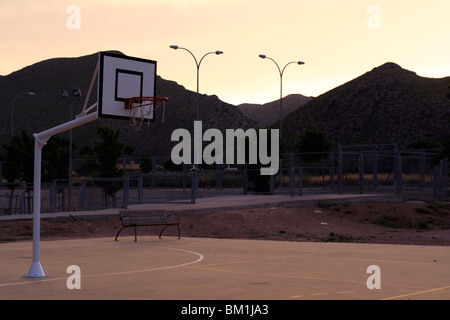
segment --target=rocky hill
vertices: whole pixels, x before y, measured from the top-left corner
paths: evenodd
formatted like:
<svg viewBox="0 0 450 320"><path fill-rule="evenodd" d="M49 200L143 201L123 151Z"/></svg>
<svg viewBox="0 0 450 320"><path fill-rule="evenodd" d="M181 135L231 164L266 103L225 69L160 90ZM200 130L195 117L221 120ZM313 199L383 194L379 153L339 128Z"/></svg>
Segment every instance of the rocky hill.
<svg viewBox="0 0 450 320"><path fill-rule="evenodd" d="M258 127L263 128L276 122L279 121L279 115L280 99L264 104L241 104L237 106L242 113L247 117L257 122ZM314 97L307 97L300 94L291 94L283 98L282 105L282 113L284 118L290 113L296 110L303 105L312 99Z"/></svg>
<svg viewBox="0 0 450 320"><path fill-rule="evenodd" d="M311 100L301 108L288 115L283 121L283 136L288 144L292 140L292 136L306 128L316 127L320 129L333 141L340 144L379 143L398 143L404 147L420 138L428 137L438 142L450 134L450 101L447 97L450 77L437 79L421 77L415 73L404 69L394 63L386 63L364 74L359 77L321 95Z"/></svg>
<svg viewBox="0 0 450 320"><path fill-rule="evenodd" d="M10 135L11 113L11 102L7 95L13 98L20 93L30 91L35 92L36 96L29 96L25 95L18 98L14 106L14 133L16 134L23 130L30 134L48 129L70 120L70 106L73 105L73 116L80 114L98 59L98 53L77 58L57 58L40 62L0 78L0 108L2 116L0 120L0 141L8 141ZM190 91L173 81L166 80L157 76L156 95L169 98L165 110L165 123L161 122L161 109L157 115L158 119L148 127L144 126L141 131L135 132L127 120L100 119L86 125L73 129L74 140L79 147L90 144L92 140L96 140L96 127L100 125L114 126L120 129L120 136L122 141L135 147L135 154L139 155L143 152L157 156L170 156L171 148L177 143L170 141L171 132L178 128L186 128L192 132L194 122L196 115L196 92ZM200 95L200 118L203 122L203 129L214 127L223 130L230 128L241 128L245 129L254 126L255 122L247 118L234 106L223 102L216 96ZM71 93L73 88L80 88L84 97L74 98ZM96 99L97 91L93 90L89 105L93 104ZM62 98L63 89L69 92L69 98Z"/></svg>

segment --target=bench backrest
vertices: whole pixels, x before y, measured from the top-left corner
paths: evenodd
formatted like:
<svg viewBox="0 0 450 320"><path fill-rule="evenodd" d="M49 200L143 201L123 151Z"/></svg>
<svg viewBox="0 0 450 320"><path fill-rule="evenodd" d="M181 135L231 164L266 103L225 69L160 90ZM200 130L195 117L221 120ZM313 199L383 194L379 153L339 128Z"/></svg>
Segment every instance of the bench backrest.
<svg viewBox="0 0 450 320"><path fill-rule="evenodd" d="M120 210L120 217L122 224L127 225L139 225L143 224L162 223L168 223L168 218L166 210Z"/></svg>

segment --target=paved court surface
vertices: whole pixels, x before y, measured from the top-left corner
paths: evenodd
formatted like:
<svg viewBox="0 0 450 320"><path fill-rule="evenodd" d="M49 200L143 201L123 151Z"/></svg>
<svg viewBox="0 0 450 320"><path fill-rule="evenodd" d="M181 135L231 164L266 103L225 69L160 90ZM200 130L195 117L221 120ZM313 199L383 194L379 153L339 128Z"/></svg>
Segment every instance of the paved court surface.
<svg viewBox="0 0 450 320"><path fill-rule="evenodd" d="M0 243L0 299L136 299L165 300L286 300L331 299L335 300L380 299L450 299L450 249L446 247L327 243L310 243L246 240L238 240L164 237L160 239L144 235L134 242L134 237L123 237L117 242L110 238L50 241L41 241L41 264L48 277L35 279L22 277L29 269L32 259L31 242L9 243ZM68 290L67 283L72 273L66 273L69 265L77 265L80 269L80 289ZM377 265L380 269L379 277L380 289L368 289L367 278L374 276L366 271L370 265Z"/></svg>

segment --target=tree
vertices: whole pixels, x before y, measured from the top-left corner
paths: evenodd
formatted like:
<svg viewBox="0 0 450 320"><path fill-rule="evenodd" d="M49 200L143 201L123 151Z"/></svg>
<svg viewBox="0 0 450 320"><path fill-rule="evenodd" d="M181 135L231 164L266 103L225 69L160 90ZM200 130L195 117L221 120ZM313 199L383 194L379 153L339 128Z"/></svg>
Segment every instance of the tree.
<svg viewBox="0 0 450 320"><path fill-rule="evenodd" d="M297 153L317 153L315 154L307 155L303 155L302 158L306 163L312 163L328 157L326 153L331 150L332 144L321 130L315 127L304 130L306 131L302 134L297 132L297 137L298 141L295 145L294 150Z"/></svg>
<svg viewBox="0 0 450 320"><path fill-rule="evenodd" d="M118 160L123 154L130 154L133 152L133 148L123 143L119 139L120 129L99 126L97 129L97 133L100 137L101 141L93 143L92 148L86 147L83 150L85 159L95 159L92 166L99 178L117 178L122 177L124 170L117 166ZM114 206L116 203L116 192L122 188L122 184L120 183L108 181L103 181L96 184L102 187L105 195L105 202L107 206L110 198Z"/></svg>
<svg viewBox="0 0 450 320"><path fill-rule="evenodd" d="M0 144L4 149L5 151L0 158L2 162L2 175L7 179L8 187L11 191L9 206L9 210L12 210L12 201L15 189L21 182L32 183L34 178L34 139L23 131L22 133L13 137L9 143L2 143ZM28 193L32 188L26 188Z"/></svg>
<svg viewBox="0 0 450 320"><path fill-rule="evenodd" d="M450 138L448 137L444 139L443 139L441 143L441 148L439 152L435 155L432 160L432 164L435 166L439 164L440 160L445 159L450 159Z"/></svg>
<svg viewBox="0 0 450 320"><path fill-rule="evenodd" d="M149 154L144 152L144 153L141 154L141 159L140 168L142 173L148 173L152 171L152 159L151 159Z"/></svg>
<svg viewBox="0 0 450 320"><path fill-rule="evenodd" d="M48 142L42 155L44 166L43 164L44 173L41 180L45 181L50 182L56 179L67 179L69 174L70 141L66 138L62 138L58 135L51 138Z"/></svg>
<svg viewBox="0 0 450 320"><path fill-rule="evenodd" d="M431 138L427 137L421 137L416 140L416 141L409 144L409 148L411 148L417 150L426 150L437 149L440 147L439 143L435 141Z"/></svg>
<svg viewBox="0 0 450 320"><path fill-rule="evenodd" d="M32 137L28 135L23 131L20 135L15 135L9 143L2 143L1 146L5 149L5 153L2 155L1 159L4 163L2 167L2 172L8 183L15 183L16 181L32 183L33 182L34 158L34 141Z"/></svg>

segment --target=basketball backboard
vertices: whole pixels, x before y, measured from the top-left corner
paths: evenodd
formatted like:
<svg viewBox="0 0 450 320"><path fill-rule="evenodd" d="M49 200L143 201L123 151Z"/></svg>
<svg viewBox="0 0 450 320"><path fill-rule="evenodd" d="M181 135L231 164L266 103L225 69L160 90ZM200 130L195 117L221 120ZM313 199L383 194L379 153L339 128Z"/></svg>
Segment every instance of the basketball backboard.
<svg viewBox="0 0 450 320"><path fill-rule="evenodd" d="M122 55L108 52L100 52L99 57L98 92L98 117L107 118L130 119L129 111L125 109L125 101L127 98L140 97L152 97L155 95L156 81L156 61L149 60ZM146 115L146 120L154 121L154 112L151 112Z"/></svg>

